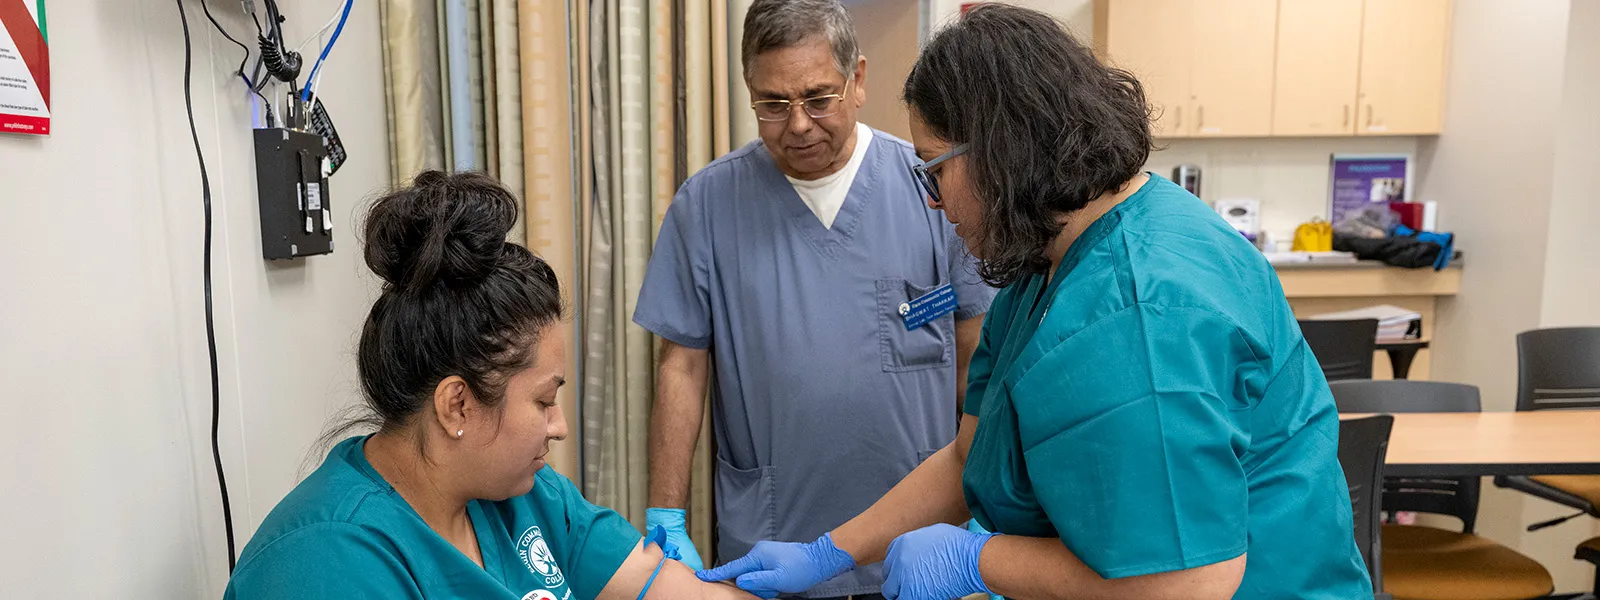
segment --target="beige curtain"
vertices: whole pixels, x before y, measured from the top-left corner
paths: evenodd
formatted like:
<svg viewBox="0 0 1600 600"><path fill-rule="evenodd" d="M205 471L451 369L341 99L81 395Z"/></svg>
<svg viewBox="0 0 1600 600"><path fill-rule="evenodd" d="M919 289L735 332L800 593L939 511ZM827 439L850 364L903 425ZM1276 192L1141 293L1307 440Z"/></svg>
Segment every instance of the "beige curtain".
<svg viewBox="0 0 1600 600"><path fill-rule="evenodd" d="M729 60L727 69L718 73L725 73L729 83L728 94L730 108L729 121L731 128L731 148L738 148L758 138L758 123L752 111L748 110L750 99L748 88L744 85L741 51L743 24L745 15L754 0L727 0L728 10L728 22L724 36L728 41Z"/></svg>
<svg viewBox="0 0 1600 600"><path fill-rule="evenodd" d="M652 134L658 127L652 117L663 112L650 110L651 102L671 100L652 96L649 26L653 19L670 19L670 14L653 14L647 0L596 0L590 4L594 186L586 261L585 353L583 398L585 491L596 502L611 507L642 528L647 499L647 458L648 416L654 381L651 335L630 321L648 258L653 225L652 187L657 169L671 169L654 160Z"/></svg>
<svg viewBox="0 0 1600 600"><path fill-rule="evenodd" d="M479 23L485 18L481 0L458 0L466 5L467 17L461 25L450 23L451 27L462 26L466 28L466 48L468 69L466 94L468 119L466 125L472 133L471 137L470 158L466 163L478 170L488 171L487 166L485 140L492 135L486 126L485 86L484 59L483 45L487 42ZM457 164L463 164L458 158Z"/></svg>
<svg viewBox="0 0 1600 600"><path fill-rule="evenodd" d="M434 0L385 0L379 4L383 38L381 46L385 65L384 74L390 147L390 171L397 182L407 181L421 170L445 168L445 147L444 110L440 74L440 60L436 6Z"/></svg>
<svg viewBox="0 0 1600 600"><path fill-rule="evenodd" d="M526 200L523 125L528 106L522 100L521 52L520 25L522 21L517 0L482 0L487 7L484 30L492 33L492 41L485 50L487 70L485 97L493 101L487 103L486 123L490 123L486 157L489 168L513 193ZM512 239L526 240L527 211L523 212L511 234Z"/></svg>
<svg viewBox="0 0 1600 600"><path fill-rule="evenodd" d="M615 461L606 430L615 427L616 404L607 400L613 395L615 326L612 314L618 309L613 304L616 286L612 276L613 238L613 196L620 196L620 183L612 181L612 150L620 141L620 122L614 131L612 117L617 111L611 99L619 78L613 74L616 51L616 36L606 34L616 30L617 0L580 0L588 3L587 49L589 80L585 105L589 114L590 151L588 155L591 187L583 201L586 205L584 253L583 328L583 382L581 407L583 440L583 488L587 497L603 504L616 498L616 465L603 465L607 459ZM614 478L609 483L601 480L608 473Z"/></svg>
<svg viewBox="0 0 1600 600"><path fill-rule="evenodd" d="M526 200L525 221L515 235L551 264L566 289L571 317L561 333L574 341L569 355L572 384L558 398L573 429L568 443L553 446L550 464L579 482L588 497L642 525L648 490L647 444L649 411L654 392L655 339L630 321L655 234L681 181L735 144L736 128L729 102L745 88L737 71L737 31L730 31L730 4L741 16L747 0L381 0L392 172L402 182L424 169L470 164L493 174ZM690 508L690 533L709 559L712 532L711 437L708 420L696 453ZM450 51L466 51L467 85L451 90ZM466 29L466 43L452 48L449 35L456 24ZM467 11L459 22L446 22L447 8L459 17L463 1Z"/></svg>
<svg viewBox="0 0 1600 600"><path fill-rule="evenodd" d="M716 74L726 73L728 60L726 31L727 7L725 0L682 0L678 11L682 52L677 61L680 79L683 130L676 136L682 143L681 157L686 175L699 171L715 157L728 151L729 132L727 78ZM713 451L709 401L691 472L688 514L689 532L704 561L709 564L712 558L714 522L713 473ZM666 210L662 206L657 223Z"/></svg>
<svg viewBox="0 0 1600 600"><path fill-rule="evenodd" d="M517 0L458 0L465 6L465 19L458 24L447 20L444 0L384 0L379 4L382 23L387 111L391 148L391 171L397 183L408 181L421 170L456 168L460 166L482 170L503 180L514 193L523 195L522 152L522 114ZM452 107L448 31L457 26L464 28L467 47L458 49L466 54L468 90L457 90L456 98L467 98L465 122L454 123L449 114ZM464 127L470 131L471 145L463 157L452 142L452 135ZM524 225L519 221L509 239L524 240Z"/></svg>
<svg viewBox="0 0 1600 600"><path fill-rule="evenodd" d="M577 306L578 282L575 195L573 136L574 126L569 59L568 13L564 3L545 0L518 0L520 46L520 94L524 119L521 134L522 151L509 158L501 156L502 165L508 160L520 163L526 179L527 246L545 259L552 267L563 286L569 308ZM575 481L580 478L577 375L580 355L570 317L558 333L574 341L569 352L568 376L575 383L558 391L558 401L572 430L567 443L553 444L548 464Z"/></svg>

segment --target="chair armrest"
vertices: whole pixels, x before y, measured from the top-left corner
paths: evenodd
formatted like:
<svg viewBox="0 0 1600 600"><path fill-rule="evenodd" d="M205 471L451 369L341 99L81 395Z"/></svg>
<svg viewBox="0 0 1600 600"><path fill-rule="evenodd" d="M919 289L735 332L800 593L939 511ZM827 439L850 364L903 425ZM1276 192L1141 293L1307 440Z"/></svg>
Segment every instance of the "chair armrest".
<svg viewBox="0 0 1600 600"><path fill-rule="evenodd" d="M1591 503L1583 498L1537 481L1525 476L1496 476L1494 480L1495 486L1503 488L1512 489L1558 504L1586 512L1592 516L1600 517L1600 511Z"/></svg>

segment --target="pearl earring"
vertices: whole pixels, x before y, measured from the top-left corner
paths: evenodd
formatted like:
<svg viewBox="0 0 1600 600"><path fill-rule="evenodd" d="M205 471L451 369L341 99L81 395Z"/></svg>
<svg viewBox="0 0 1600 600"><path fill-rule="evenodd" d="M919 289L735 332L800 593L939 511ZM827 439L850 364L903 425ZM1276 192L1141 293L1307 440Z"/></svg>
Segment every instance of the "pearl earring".
<svg viewBox="0 0 1600 600"><path fill-rule="evenodd" d="M461 438L464 434L464 429L459 429L456 433L458 438Z"/></svg>

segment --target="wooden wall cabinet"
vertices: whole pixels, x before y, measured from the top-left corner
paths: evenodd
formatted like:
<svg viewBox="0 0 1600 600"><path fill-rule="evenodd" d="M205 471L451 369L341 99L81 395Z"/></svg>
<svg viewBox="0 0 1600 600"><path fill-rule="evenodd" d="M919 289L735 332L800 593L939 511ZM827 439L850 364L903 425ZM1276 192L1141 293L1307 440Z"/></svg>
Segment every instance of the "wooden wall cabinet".
<svg viewBox="0 0 1600 600"><path fill-rule="evenodd" d="M1391 135L1435 134L1440 131L1451 0L1098 0L1095 5L1095 46L1102 57L1134 73L1145 86L1147 98L1157 112L1156 135L1167 138L1204 137Z"/></svg>
<svg viewBox="0 0 1600 600"><path fill-rule="evenodd" d="M1158 115L1154 127L1158 138L1267 136L1271 131L1272 73L1277 0L1109 0L1096 3L1096 44L1102 56L1111 56L1113 63L1134 73L1144 87L1146 96Z"/></svg>
<svg viewBox="0 0 1600 600"><path fill-rule="evenodd" d="M1264 136L1272 133L1273 68L1278 0L1197 0L1193 17L1194 47L1187 52L1192 60L1191 104L1195 113L1192 135L1199 137L1237 137Z"/></svg>
<svg viewBox="0 0 1600 600"><path fill-rule="evenodd" d="M1355 132L1358 91L1363 0L1284 0L1279 9L1277 56L1272 130L1275 135L1315 136L1350 135Z"/></svg>
<svg viewBox="0 0 1600 600"><path fill-rule="evenodd" d="M1195 113L1187 108L1191 94L1194 0L1116 0L1096 2L1096 28L1094 40L1101 57L1107 56L1107 48L1101 45L1108 40L1115 40L1113 64L1132 72L1143 86L1147 101L1154 111L1154 132L1157 137L1177 138L1188 137L1193 125Z"/></svg>
<svg viewBox="0 0 1600 600"><path fill-rule="evenodd" d="M1442 127L1444 82L1451 8L1450 0L1366 0L1364 10L1361 44L1361 70L1358 90L1361 111L1356 133L1368 135L1405 135L1438 134Z"/></svg>

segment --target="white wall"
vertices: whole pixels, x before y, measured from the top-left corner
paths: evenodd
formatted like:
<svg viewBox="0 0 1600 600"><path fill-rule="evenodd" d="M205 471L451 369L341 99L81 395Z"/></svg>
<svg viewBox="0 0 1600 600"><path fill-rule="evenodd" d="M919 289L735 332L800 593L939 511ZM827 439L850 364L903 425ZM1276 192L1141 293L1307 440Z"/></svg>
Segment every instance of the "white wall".
<svg viewBox="0 0 1600 600"><path fill-rule="evenodd" d="M1338 153L1416 153L1418 141L1416 137L1348 137L1341 138L1184 139L1158 140L1165 148L1152 154L1146 168L1165 177L1171 177L1173 166L1192 163L1202 168L1201 197L1209 202L1227 199L1254 199L1262 201L1262 228L1275 240L1290 240L1295 227L1315 217L1327 218L1330 187L1330 155Z"/></svg>
<svg viewBox="0 0 1600 600"><path fill-rule="evenodd" d="M1092 37L1094 24L1093 15L1094 0L1006 0L1005 3L1034 9L1049 13L1062 21L1073 33L1081 36L1086 42ZM957 17L961 5L965 3L976 3L981 0L924 0L931 17L930 22L935 28Z"/></svg>
<svg viewBox="0 0 1600 600"><path fill-rule="evenodd" d="M1557 131L1549 235L1541 325L1547 327L1600 325L1600 251L1595 244L1600 220L1600 196L1594 184L1596 168L1600 163L1600 113L1594 109L1600 105L1600 2L1574 1L1571 6L1566 55L1565 83Z"/></svg>
<svg viewBox="0 0 1600 600"><path fill-rule="evenodd" d="M901 99L903 85L919 53L919 0L854 0L845 3L851 14L859 42L861 54L867 58L866 101L858 114L858 121L906 140L910 140L909 116L905 104Z"/></svg>
<svg viewBox="0 0 1600 600"><path fill-rule="evenodd" d="M7 214L6 253L0 263L0 360L12 430L0 442L0 596L20 598L217 598L226 580L221 517L208 446L210 402L201 297L201 199L198 174L182 105L182 37L175 3L161 0L50 3L53 133L48 139L0 135L0 200ZM376 4L359 1L327 67L323 95L351 156L331 184L338 248L332 255L288 263L265 263L260 256L249 112L238 80L230 76L240 51L216 35L193 0L187 2L195 44L195 113L212 180L216 223L214 292L221 371L223 445L241 547L268 510L295 483L302 457L330 413L357 397L349 351L375 287L361 265L351 228L363 196L389 182ZM296 44L331 15L333 2L280 0ZM211 9L235 35L254 34L235 1L212 0Z"/></svg>
<svg viewBox="0 0 1600 600"><path fill-rule="evenodd" d="M1440 227L1460 234L1468 261L1460 296L1441 305L1433 370L1435 378L1473 383L1481 386L1486 410L1509 410L1514 405L1515 373L1514 333L1539 325L1554 157L1567 31L1567 3L1535 3L1515 6L1491 0L1463 0L1456 3L1443 135L1421 144L1421 199L1441 202Z"/></svg>
<svg viewBox="0 0 1600 600"><path fill-rule="evenodd" d="M1551 202L1540 327L1600 326L1600 251L1595 248L1595 224L1600 223L1600 203L1590 182L1600 161L1600 115L1593 110L1600 102L1600 3L1576 0L1570 6L1564 85L1555 138ZM1594 568L1571 559L1573 544L1600 534L1600 521L1581 517L1556 528L1522 534L1525 551L1554 568L1560 590L1587 590L1594 580ZM1523 499L1525 523L1571 514L1569 509L1533 499Z"/></svg>
<svg viewBox="0 0 1600 600"><path fill-rule="evenodd" d="M1556 323L1600 324L1600 306L1592 295L1596 252L1582 243L1589 222L1575 221L1595 212L1584 180L1600 156L1596 151L1597 130L1593 116L1584 112L1597 101L1595 36L1600 33L1594 2L1505 3L1494 0L1456 0L1443 136L1421 143L1422 199L1441 202L1440 228L1456 231L1467 254L1460 295L1441 302L1435 333L1433 378L1475 384L1482 390L1485 411L1514 409L1517 367L1514 336L1521 331ZM1528 534L1526 524L1572 512L1553 504L1496 488L1485 480L1478 524L1480 533L1517 549L1539 561L1555 575L1558 591L1585 591L1593 580L1592 567L1572 559L1573 546L1597 532L1594 519L1577 519L1558 527Z"/></svg>

